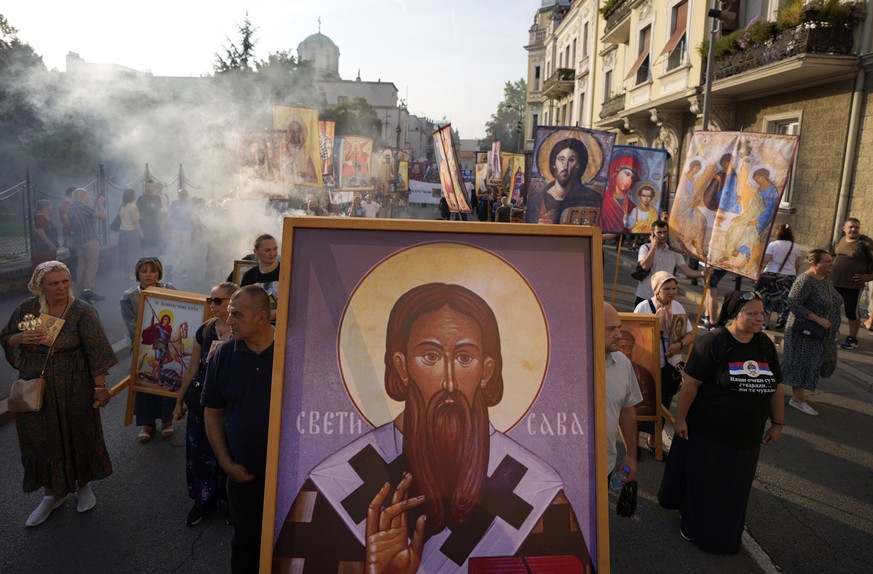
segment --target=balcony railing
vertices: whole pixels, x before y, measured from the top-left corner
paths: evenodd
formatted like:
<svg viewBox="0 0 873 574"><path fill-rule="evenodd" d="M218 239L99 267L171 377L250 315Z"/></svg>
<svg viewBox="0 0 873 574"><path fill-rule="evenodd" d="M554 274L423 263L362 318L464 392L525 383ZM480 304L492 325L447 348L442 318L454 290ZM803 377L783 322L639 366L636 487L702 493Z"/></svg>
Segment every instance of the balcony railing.
<svg viewBox="0 0 873 574"><path fill-rule="evenodd" d="M538 28L530 30L530 34L529 43L530 46L542 45L545 40L547 32L547 28Z"/></svg>
<svg viewBox="0 0 873 574"><path fill-rule="evenodd" d="M603 33L605 35L611 31L626 18L631 14L631 6L634 0L619 0L604 16L606 23Z"/></svg>
<svg viewBox="0 0 873 574"><path fill-rule="evenodd" d="M849 55L853 53L853 35L851 26L818 24L814 26L804 24L793 29L784 31L776 36L767 44L747 48L719 59L714 64L714 79L718 80L733 76L803 54L822 54Z"/></svg>
<svg viewBox="0 0 873 574"><path fill-rule="evenodd" d="M544 81L542 92L543 96L552 99L558 99L573 93L575 84L575 70L571 68L558 68L551 76Z"/></svg>
<svg viewBox="0 0 873 574"><path fill-rule="evenodd" d="M625 94L621 93L612 97L604 102L601 108L599 115L601 119L605 119L618 113L625 109Z"/></svg>

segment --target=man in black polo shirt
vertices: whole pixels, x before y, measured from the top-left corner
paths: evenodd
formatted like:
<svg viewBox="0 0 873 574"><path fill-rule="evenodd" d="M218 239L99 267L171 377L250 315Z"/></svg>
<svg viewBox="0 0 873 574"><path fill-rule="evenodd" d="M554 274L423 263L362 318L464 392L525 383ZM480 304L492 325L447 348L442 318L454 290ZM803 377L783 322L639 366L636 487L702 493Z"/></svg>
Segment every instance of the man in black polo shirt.
<svg viewBox="0 0 873 574"><path fill-rule="evenodd" d="M227 488L234 528L231 563L233 574L258 571L263 505L273 351L274 329L270 322L270 303L268 295L261 286L251 285L242 288L231 296L228 323L234 338L220 346L209 362L202 397L207 435L220 466L228 476Z"/></svg>

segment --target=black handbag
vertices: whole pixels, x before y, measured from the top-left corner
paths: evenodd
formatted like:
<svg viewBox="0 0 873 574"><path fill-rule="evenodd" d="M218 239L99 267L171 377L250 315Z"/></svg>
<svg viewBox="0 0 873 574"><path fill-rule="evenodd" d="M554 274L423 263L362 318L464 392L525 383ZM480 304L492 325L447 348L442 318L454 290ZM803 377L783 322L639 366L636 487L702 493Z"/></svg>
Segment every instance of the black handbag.
<svg viewBox="0 0 873 574"><path fill-rule="evenodd" d="M204 415L204 409L201 403L201 399L203 383L196 378L191 380L184 396L183 400L189 411L201 417Z"/></svg>
<svg viewBox="0 0 873 574"><path fill-rule="evenodd" d="M760 276L755 286L757 291L761 292L766 290L770 287L774 285L781 279L782 275L777 273L767 272Z"/></svg>
<svg viewBox="0 0 873 574"><path fill-rule="evenodd" d="M803 320L795 322L793 330L798 333L812 338L821 340L825 338L827 331L827 329L819 324L809 319L803 319Z"/></svg>
<svg viewBox="0 0 873 574"><path fill-rule="evenodd" d="M637 506L638 484L635 480L624 484L620 492L616 508L616 511L619 516L626 517L631 517L635 512Z"/></svg>
<svg viewBox="0 0 873 574"><path fill-rule="evenodd" d="M120 229L121 223L120 214L120 210L119 212L116 216L111 223L109 227L111 231L118 232Z"/></svg>
<svg viewBox="0 0 873 574"><path fill-rule="evenodd" d="M638 281L644 280L650 273L652 269L645 269L638 263L635 270L629 275L633 278Z"/></svg>

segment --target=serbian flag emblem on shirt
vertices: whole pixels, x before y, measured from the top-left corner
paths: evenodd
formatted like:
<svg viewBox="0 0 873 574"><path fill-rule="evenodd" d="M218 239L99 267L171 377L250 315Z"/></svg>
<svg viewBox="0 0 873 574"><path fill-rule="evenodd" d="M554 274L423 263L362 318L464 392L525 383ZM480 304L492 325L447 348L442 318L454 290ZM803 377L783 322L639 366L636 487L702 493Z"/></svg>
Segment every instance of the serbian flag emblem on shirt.
<svg viewBox="0 0 873 574"><path fill-rule="evenodd" d="M770 368L768 363L764 362L759 363L755 361L750 360L743 362L728 362L730 376L745 375L752 377L767 376L773 376L773 372Z"/></svg>

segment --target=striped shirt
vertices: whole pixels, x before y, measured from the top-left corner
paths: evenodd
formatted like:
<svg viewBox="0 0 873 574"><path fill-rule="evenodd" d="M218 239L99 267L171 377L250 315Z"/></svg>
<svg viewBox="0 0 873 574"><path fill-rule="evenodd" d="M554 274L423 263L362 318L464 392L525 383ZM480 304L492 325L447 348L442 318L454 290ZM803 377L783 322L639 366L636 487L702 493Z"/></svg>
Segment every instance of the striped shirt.
<svg viewBox="0 0 873 574"><path fill-rule="evenodd" d="M94 222L95 218L95 212L90 206L75 200L68 210L68 216L73 237L76 244L83 245L89 241L98 239L96 229Z"/></svg>

